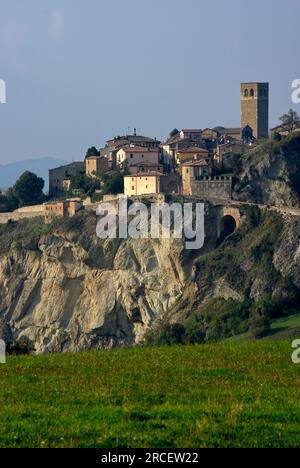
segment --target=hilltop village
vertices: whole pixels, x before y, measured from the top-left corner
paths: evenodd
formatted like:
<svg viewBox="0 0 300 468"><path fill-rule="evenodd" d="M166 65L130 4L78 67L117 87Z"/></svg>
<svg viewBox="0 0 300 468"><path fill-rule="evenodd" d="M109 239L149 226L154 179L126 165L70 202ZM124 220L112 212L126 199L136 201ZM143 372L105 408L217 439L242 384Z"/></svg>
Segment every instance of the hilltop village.
<svg viewBox="0 0 300 468"><path fill-rule="evenodd" d="M129 197L145 197L169 194L191 196L211 201L217 200L228 201L232 199L232 183L238 158L246 152L271 136L276 135L281 138L286 132L286 127L279 126L269 132L269 83L241 83L241 120L240 127L230 128L219 126L213 128L172 130L164 143L155 138L139 135L135 129L132 135L117 136L107 141L103 148L90 147L83 161L75 162L49 170L49 187L48 200L43 203L19 208L11 213L0 213L0 222L43 215L50 220L54 216L71 216L83 208L94 208L100 201L109 199L111 196L123 193Z"/></svg>

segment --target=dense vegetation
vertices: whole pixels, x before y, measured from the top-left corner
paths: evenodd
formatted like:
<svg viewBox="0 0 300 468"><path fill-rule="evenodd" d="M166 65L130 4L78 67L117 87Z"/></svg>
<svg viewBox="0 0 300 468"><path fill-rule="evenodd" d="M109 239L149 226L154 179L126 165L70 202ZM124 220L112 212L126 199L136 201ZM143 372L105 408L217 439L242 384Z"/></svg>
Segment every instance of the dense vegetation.
<svg viewBox="0 0 300 468"><path fill-rule="evenodd" d="M6 365L0 366L0 447L144 447L163 448L184 447L300 447L299 423L300 419L299 387L300 381L300 368L291 362L291 342L267 342L196 346L128 349L103 352L80 353L76 355L60 355L9 357Z"/></svg>
<svg viewBox="0 0 300 468"><path fill-rule="evenodd" d="M9 212L21 207L26 206L35 205L41 203L45 200L45 196L43 192L44 184L44 180L31 172L27 171L22 174L13 187L12 187L7 191L6 195L0 195L0 212Z"/></svg>
<svg viewBox="0 0 300 468"><path fill-rule="evenodd" d="M188 344L214 342L245 333L251 339L261 338L269 334L273 320L300 312L300 292L293 284L291 278L283 278L273 265L273 257L281 241L283 222L281 217L274 212L262 211L256 207L248 207L247 219L239 230L229 237L219 246L207 254L200 257L196 262L196 282L198 286L199 295L183 297L167 317L157 321L153 328L147 335L147 343L156 345L161 344ZM221 280L233 290L239 293L240 299L232 299L226 300L222 297L206 300L205 291L210 291L216 283ZM254 298L251 294L255 283L264 292Z"/></svg>

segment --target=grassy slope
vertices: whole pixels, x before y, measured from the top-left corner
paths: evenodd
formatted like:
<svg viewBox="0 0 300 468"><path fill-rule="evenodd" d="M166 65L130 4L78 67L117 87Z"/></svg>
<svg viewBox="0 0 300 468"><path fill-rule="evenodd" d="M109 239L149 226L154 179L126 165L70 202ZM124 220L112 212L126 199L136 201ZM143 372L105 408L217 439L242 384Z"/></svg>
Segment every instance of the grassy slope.
<svg viewBox="0 0 300 468"><path fill-rule="evenodd" d="M267 336L262 339L264 340L268 340L272 339L273 340L292 339L300 337L300 314L292 315L272 321L271 330ZM244 341L248 339L248 333L240 335L227 339L227 342L235 343Z"/></svg>
<svg viewBox="0 0 300 468"><path fill-rule="evenodd" d="M299 398L300 368L291 362L291 342L263 341L252 343L206 345L198 347L144 348L85 353L74 355L55 355L31 357L11 357L6 365L0 366L0 446L67 447L226 447L233 446L300 447L300 402Z"/></svg>

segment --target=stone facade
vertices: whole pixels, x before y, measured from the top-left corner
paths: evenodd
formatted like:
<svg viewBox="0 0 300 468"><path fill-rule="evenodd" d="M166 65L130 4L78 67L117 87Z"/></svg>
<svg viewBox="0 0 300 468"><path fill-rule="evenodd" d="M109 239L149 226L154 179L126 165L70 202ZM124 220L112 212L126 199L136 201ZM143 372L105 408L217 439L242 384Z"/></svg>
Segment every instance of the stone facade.
<svg viewBox="0 0 300 468"><path fill-rule="evenodd" d="M204 200L232 200L232 177L217 176L215 177L205 177L198 179L190 179L191 195L196 196Z"/></svg>
<svg viewBox="0 0 300 468"><path fill-rule="evenodd" d="M205 160L199 161L189 162L182 164L180 170L182 181L182 193L185 195L192 195L191 181L203 177L207 177L209 174L209 169L208 165Z"/></svg>
<svg viewBox="0 0 300 468"><path fill-rule="evenodd" d="M248 125L252 128L254 137L257 139L261 139L268 138L269 134L269 83L241 83L241 125L242 129Z"/></svg>
<svg viewBox="0 0 300 468"><path fill-rule="evenodd" d="M160 182L161 174L157 173L149 173L145 174L138 174L124 177L124 194L128 196L135 196L149 194L155 194L160 193Z"/></svg>
<svg viewBox="0 0 300 468"><path fill-rule="evenodd" d="M106 172L109 170L108 158L96 156L94 156L86 159L85 163L86 167L86 175L90 177L97 177Z"/></svg>
<svg viewBox="0 0 300 468"><path fill-rule="evenodd" d="M73 163L53 169L49 170L49 195L54 196L60 194L64 189L64 181L69 179L79 173L85 173L85 162L73 162Z"/></svg>
<svg viewBox="0 0 300 468"><path fill-rule="evenodd" d="M127 163L128 167L134 165L141 164L145 162L150 163L157 165L159 164L159 154L158 150L154 149L150 149L142 147L133 146L129 146L120 149L117 153L117 166L122 166Z"/></svg>

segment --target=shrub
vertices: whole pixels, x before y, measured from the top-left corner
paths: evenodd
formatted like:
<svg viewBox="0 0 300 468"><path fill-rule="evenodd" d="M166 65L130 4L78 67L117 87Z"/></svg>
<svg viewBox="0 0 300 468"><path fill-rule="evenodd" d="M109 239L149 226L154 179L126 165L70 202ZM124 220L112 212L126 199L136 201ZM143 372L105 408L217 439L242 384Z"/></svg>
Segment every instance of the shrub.
<svg viewBox="0 0 300 468"><path fill-rule="evenodd" d="M249 321L249 334L251 339L256 339L261 338L265 336L269 333L271 326L271 319L273 316L277 316L276 311L278 314L278 308L279 306L277 302L268 296L265 296L253 305L250 316Z"/></svg>
<svg viewBox="0 0 300 468"><path fill-rule="evenodd" d="M184 344L184 339L185 329L183 325L179 324L170 324L165 321L160 320L153 327L147 334L145 340L147 345L158 346L167 345Z"/></svg>

